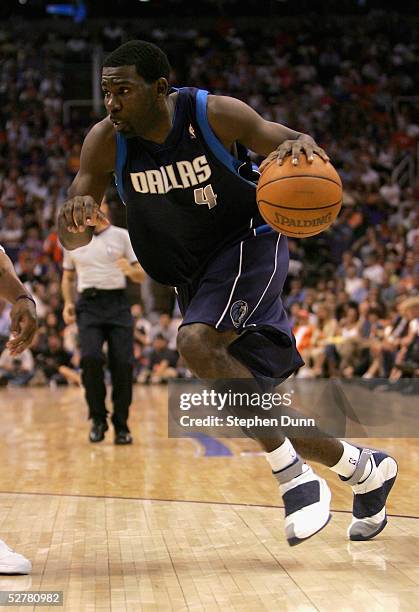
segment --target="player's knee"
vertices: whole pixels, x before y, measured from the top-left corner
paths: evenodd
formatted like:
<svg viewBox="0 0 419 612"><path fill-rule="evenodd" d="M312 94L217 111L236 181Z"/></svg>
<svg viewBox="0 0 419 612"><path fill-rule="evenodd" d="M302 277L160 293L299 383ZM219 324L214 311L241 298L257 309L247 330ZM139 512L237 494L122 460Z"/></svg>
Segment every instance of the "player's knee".
<svg viewBox="0 0 419 612"><path fill-rule="evenodd" d="M198 360L207 359L212 352L217 349L217 344L213 329L206 325L197 323L181 327L178 334L177 341L177 345L178 351L188 365L195 364Z"/></svg>

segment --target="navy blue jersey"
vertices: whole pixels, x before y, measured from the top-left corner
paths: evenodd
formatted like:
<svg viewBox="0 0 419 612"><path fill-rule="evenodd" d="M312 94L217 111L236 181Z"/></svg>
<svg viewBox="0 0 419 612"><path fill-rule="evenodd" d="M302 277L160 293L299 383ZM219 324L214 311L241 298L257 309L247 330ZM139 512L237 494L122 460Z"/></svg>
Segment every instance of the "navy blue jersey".
<svg viewBox="0 0 419 612"><path fill-rule="evenodd" d="M201 274L213 256L224 247L243 239L264 223L258 212L255 196L255 184L239 175L239 168L243 162L231 155L214 134L207 120L207 91L185 87L178 90L173 126L164 144L157 144L138 137L127 138L117 133L117 159L115 177L119 194L127 208L128 228L133 248L141 264L150 276L161 283L176 286L188 283Z"/></svg>

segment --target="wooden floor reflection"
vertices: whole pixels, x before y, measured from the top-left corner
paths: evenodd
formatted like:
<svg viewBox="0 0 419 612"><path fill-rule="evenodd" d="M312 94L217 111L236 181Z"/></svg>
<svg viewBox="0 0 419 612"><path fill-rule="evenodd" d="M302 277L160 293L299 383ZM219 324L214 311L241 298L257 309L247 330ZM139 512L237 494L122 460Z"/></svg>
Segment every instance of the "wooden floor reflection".
<svg viewBox="0 0 419 612"><path fill-rule="evenodd" d="M400 474L389 502L389 526L374 542L351 543L345 538L351 504L351 491L328 471L318 467L333 488L333 520L322 533L297 548L289 548L284 541L281 501L265 460L251 440L222 440L233 456L205 456L205 448L195 440L167 438L167 390L160 387L136 388L131 421L134 443L133 447L115 447L111 431L104 442L93 446L87 440L88 426L83 395L80 389L0 389L0 537L31 559L34 567L32 577L0 577L0 590L63 590L65 611L239 610L248 612L286 610L293 611L330 610L417 611L419 598L419 495L418 484L419 445L416 439L370 440L371 445L388 449L399 460Z"/></svg>

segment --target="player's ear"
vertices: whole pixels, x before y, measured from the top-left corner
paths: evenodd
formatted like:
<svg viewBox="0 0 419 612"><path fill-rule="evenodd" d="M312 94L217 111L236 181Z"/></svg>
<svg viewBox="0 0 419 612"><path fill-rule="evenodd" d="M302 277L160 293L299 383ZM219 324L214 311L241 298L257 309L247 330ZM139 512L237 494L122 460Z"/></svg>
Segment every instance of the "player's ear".
<svg viewBox="0 0 419 612"><path fill-rule="evenodd" d="M157 80L156 85L157 95L166 97L165 96L167 95L169 89L169 85L167 79L163 77L161 77Z"/></svg>

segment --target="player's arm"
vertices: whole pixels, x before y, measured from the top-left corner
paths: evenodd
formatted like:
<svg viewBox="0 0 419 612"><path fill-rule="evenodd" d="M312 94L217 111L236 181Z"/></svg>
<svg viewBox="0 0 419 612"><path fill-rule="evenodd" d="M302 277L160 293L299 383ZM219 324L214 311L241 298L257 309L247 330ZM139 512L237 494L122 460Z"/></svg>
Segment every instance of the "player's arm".
<svg viewBox="0 0 419 612"><path fill-rule="evenodd" d="M265 120L253 109L242 101L230 97L209 95L207 106L208 120L214 132L228 150L232 148L233 143L237 141L256 153L268 157L261 165L261 169L274 158L281 164L286 155L292 154L293 164L298 164L301 152L305 154L310 163L313 159L314 152L326 161L329 159L324 150L317 145L312 137L293 130L283 125Z"/></svg>
<svg viewBox="0 0 419 612"><path fill-rule="evenodd" d="M70 199L61 206L58 221L58 234L61 242L66 249L73 250L89 243L93 234L93 229L99 219L104 219L103 213L98 209L111 179L115 165L116 147L114 129L108 117L94 126L85 138L82 148L80 160L80 169L69 190Z"/></svg>
<svg viewBox="0 0 419 612"><path fill-rule="evenodd" d="M11 261L2 248L0 254L0 297L6 300L12 304L12 308L10 313L12 338L8 341L7 346L13 356L25 350L31 344L37 328L37 318L35 304L27 290L18 277Z"/></svg>

